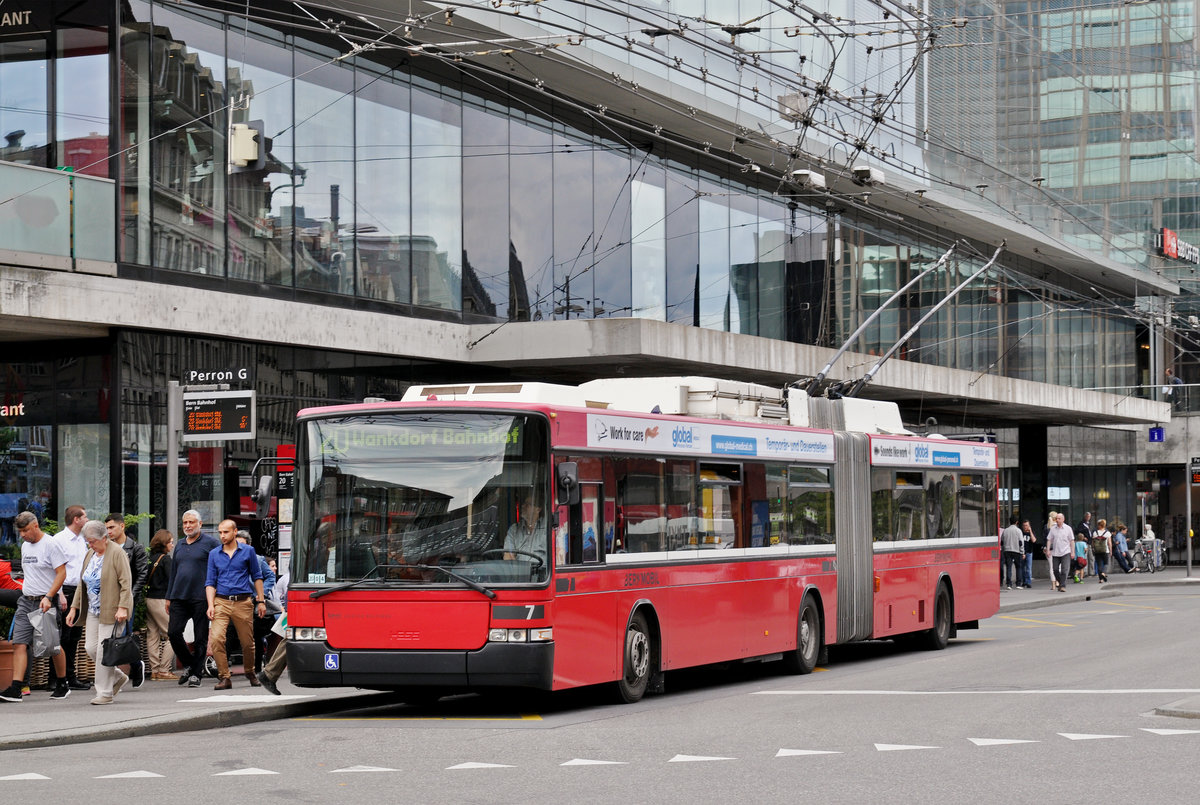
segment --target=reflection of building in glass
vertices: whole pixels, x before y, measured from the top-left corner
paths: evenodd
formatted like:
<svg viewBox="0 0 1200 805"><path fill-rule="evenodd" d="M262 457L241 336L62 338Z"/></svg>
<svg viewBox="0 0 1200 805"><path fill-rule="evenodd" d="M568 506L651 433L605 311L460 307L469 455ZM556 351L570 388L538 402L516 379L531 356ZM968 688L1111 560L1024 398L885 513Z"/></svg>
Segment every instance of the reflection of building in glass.
<svg viewBox="0 0 1200 805"><path fill-rule="evenodd" d="M294 4L124 0L121 4L48 1L30 5L32 25L0 29L0 260L35 295L0 298L0 333L39 357L50 379L31 386L26 365L5 377L5 392L53 398L17 428L49 427L53 493L126 509L162 511L165 386L192 371L245 367L259 395L259 442L194 448L180 486L217 507L237 508L238 468L289 440L298 408L400 393L409 383L492 378L579 381L617 372L723 375L782 384L813 373L876 310L889 305L854 341L841 377L860 373L982 265L1001 240L1008 244L995 269L971 282L916 331L894 360L907 362L876 393L905 401L914 422L939 414L965 426L981 404L1013 426L1042 427L1064 421L1143 423L1148 411L1059 395L1120 386L1146 407L1166 362L1172 277L1192 267L1151 253L1160 227L1200 245L1193 214L1192 135L1190 3L1016 9L938 1L928 14L905 13L882 25L872 3L819 4L841 18L845 39L825 40L828 26L781 4L762 25L739 26L767 10L758 3L608 3L602 13L567 0L538 4L573 25L573 34L504 5L479 4L423 18L405 35L402 3L372 0L298 24ZM261 125L260 161L232 164L229 133L235 124ZM810 536L831 531L821 496L795 511L795 528ZM1136 464L1132 435L1078 438ZM956 255L889 304L887 300L959 241ZM48 175L60 179L61 194L40 190Z"/></svg>

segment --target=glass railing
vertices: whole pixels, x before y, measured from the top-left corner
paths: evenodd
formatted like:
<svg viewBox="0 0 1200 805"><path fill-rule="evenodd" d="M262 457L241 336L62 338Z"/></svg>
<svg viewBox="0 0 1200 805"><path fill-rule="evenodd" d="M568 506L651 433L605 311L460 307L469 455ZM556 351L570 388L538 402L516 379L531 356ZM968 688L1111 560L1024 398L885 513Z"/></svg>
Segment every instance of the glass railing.
<svg viewBox="0 0 1200 805"><path fill-rule="evenodd" d="M115 184L112 180L0 161L0 248L7 252L7 261L22 264L21 254L29 255L29 265L46 265L45 256L62 257L74 264L76 260L113 262L115 258Z"/></svg>

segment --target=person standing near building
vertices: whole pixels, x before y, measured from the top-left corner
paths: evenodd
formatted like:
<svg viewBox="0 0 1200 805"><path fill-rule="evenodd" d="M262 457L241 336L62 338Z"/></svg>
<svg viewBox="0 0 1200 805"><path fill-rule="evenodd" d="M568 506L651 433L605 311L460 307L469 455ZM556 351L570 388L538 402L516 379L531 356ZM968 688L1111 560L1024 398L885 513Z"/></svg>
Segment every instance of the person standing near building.
<svg viewBox="0 0 1200 805"><path fill-rule="evenodd" d="M105 519L105 525L110 540L122 548L128 558L132 577L132 591L135 609L138 602L141 598L149 567L147 552L137 541L126 534L124 514L119 512L109 513ZM145 681L145 663L140 660L128 667L122 666L122 670L130 677L132 689L139 688Z"/></svg>
<svg viewBox="0 0 1200 805"><path fill-rule="evenodd" d="M1135 571L1130 558L1128 549L1127 534L1128 528L1123 524L1117 524L1112 533L1112 554L1122 569L1124 573L1128 574Z"/></svg>
<svg viewBox="0 0 1200 805"><path fill-rule="evenodd" d="M205 585L208 606L206 615L213 621L210 641L213 656L217 666L219 679L215 686L215 690L230 690L232 685L225 645L227 628L232 623L237 632L242 648L244 673L251 686L261 686L254 671L255 646L253 616L265 617L266 611L262 574L258 556L250 546L238 542L236 538L237 528L233 521L226 519L218 525L220 547L209 553Z"/></svg>
<svg viewBox="0 0 1200 805"><path fill-rule="evenodd" d="M77 679L76 656L82 632L80 625L68 625L65 620L69 605L73 599L81 576L83 559L89 549L82 535L82 527L87 521L86 510L80 505L71 505L64 510L65 527L54 536L67 559L66 577L62 590L63 596L59 603L61 634L61 643L64 653L68 686L73 690L88 690L92 685Z"/></svg>
<svg viewBox="0 0 1200 805"><path fill-rule="evenodd" d="M1172 402L1174 410L1180 410L1183 406L1183 380L1175 374L1172 368L1166 368L1166 384L1163 388L1163 392L1169 402Z"/></svg>
<svg viewBox="0 0 1200 805"><path fill-rule="evenodd" d="M1028 589L1032 589L1033 583L1033 568L1034 554L1038 541L1032 531L1030 522L1024 519L1021 523L1024 556L1023 561L1023 586Z"/></svg>
<svg viewBox="0 0 1200 805"><path fill-rule="evenodd" d="M174 652L186 670L178 683L199 688L203 676L209 636L209 624L205 586L209 552L220 547L218 541L201 530L201 517L195 509L184 512L181 519L185 540L177 544L172 557L171 573L166 596L168 601L168 636ZM185 628L190 621L193 627L193 643L190 649L185 637Z"/></svg>
<svg viewBox="0 0 1200 805"><path fill-rule="evenodd" d="M1096 571L1099 583L1104 583L1108 581L1107 574L1109 557L1112 550L1111 535L1107 528L1107 522L1103 518L1098 520L1096 529L1092 535L1092 551L1096 565Z"/></svg>
<svg viewBox="0 0 1200 805"><path fill-rule="evenodd" d="M13 617L13 667L12 682L9 687L0 692L0 700L17 703L22 701L25 676L28 665L28 647L33 641L34 629L27 615L37 609L44 613L52 611L66 577L67 560L58 542L42 532L36 516L29 512L20 512L12 522L21 538L21 560L24 577L22 594ZM67 683L64 653L60 645L52 656L52 666L58 680L51 694L51 700L61 700L69 697L70 689Z"/></svg>
<svg viewBox="0 0 1200 805"><path fill-rule="evenodd" d="M151 680L176 680L180 677L174 673L175 654L170 645L168 634L169 612L167 590L170 579L172 563L171 552L175 542L173 535L167 529L159 529L150 541L150 568L145 586L147 618L147 652L150 662Z"/></svg>
<svg viewBox="0 0 1200 805"><path fill-rule="evenodd" d="M1004 582L1006 590L1011 590L1021 585L1022 537L1022 532L1017 523L1017 516L1011 515L1009 521L1009 525L1002 531L1001 542L1004 571Z"/></svg>
<svg viewBox="0 0 1200 805"><path fill-rule="evenodd" d="M1068 574L1068 569L1072 562L1073 554L1074 530L1069 526L1065 524L1065 516L1061 513L1056 513L1054 525L1049 528L1047 534L1047 547L1052 563L1052 571L1056 586L1060 592L1064 592Z"/></svg>

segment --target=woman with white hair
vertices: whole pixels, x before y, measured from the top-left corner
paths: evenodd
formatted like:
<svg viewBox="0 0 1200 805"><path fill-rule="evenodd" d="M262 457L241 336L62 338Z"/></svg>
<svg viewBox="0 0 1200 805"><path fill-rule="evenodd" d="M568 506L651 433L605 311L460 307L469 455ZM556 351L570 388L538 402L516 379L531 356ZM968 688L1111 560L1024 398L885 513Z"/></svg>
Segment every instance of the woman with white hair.
<svg viewBox="0 0 1200 805"><path fill-rule="evenodd" d="M97 696L90 701L94 705L108 705L130 678L118 668L101 664L103 640L125 629L133 610L132 577L128 558L124 550L109 539L103 522L92 520L84 524L81 533L89 549L83 560L81 579L66 619L67 626L74 626L81 612L85 621L85 649L95 664Z"/></svg>

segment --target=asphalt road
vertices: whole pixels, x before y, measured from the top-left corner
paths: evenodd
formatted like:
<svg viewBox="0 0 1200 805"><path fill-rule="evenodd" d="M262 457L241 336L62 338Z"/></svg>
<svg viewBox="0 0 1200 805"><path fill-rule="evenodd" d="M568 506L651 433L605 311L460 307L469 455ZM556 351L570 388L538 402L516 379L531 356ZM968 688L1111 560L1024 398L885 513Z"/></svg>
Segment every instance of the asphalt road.
<svg viewBox="0 0 1200 805"><path fill-rule="evenodd" d="M1155 588L1106 599L996 616L975 632L963 632L944 652L910 652L884 642L833 650L829 665L809 677L785 676L776 665L753 665L668 676L668 692L633 705L607 705L594 690L551 696L459 697L421 706L398 706L210 731L5 753L0 793L10 803L81 796L102 803L153 797L267 802L642 803L683 802L1094 803L1122 802L1191 803L1198 798L1193 764L1200 755L1200 720L1153 716L1152 708L1200 693L1199 591Z"/></svg>

